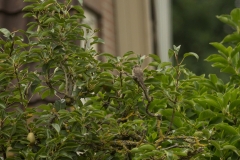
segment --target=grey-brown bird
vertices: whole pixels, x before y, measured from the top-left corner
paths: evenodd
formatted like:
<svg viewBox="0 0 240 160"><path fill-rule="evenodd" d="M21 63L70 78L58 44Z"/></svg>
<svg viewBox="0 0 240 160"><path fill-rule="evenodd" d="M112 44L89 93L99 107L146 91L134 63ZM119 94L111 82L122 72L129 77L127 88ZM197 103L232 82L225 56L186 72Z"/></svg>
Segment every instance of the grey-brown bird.
<svg viewBox="0 0 240 160"><path fill-rule="evenodd" d="M135 65L132 70L132 74L134 79L140 84L138 85L142 85L141 86L145 91L146 89L146 87L144 83L144 79L143 72L140 65Z"/></svg>

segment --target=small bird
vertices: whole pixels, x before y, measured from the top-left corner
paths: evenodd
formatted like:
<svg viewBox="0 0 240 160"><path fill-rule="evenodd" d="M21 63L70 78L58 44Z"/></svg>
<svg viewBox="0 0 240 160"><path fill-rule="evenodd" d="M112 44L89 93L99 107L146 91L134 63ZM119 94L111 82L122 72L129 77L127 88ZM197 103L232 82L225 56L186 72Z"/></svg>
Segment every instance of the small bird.
<svg viewBox="0 0 240 160"><path fill-rule="evenodd" d="M139 84L145 91L146 89L146 87L144 83L143 72L140 65L135 65L132 70L132 73L133 77Z"/></svg>

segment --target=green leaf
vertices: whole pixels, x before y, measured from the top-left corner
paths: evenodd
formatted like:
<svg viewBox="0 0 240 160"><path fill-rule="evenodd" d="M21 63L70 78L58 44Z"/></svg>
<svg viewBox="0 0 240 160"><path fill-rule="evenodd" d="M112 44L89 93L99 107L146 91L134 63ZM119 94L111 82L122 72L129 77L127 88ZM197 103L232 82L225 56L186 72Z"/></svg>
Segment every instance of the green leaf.
<svg viewBox="0 0 240 160"><path fill-rule="evenodd" d="M172 116L173 112L173 109L163 109L161 112L163 116L167 116L168 118L168 116ZM182 117L181 113L180 113L177 111L175 111L175 116L178 117Z"/></svg>
<svg viewBox="0 0 240 160"><path fill-rule="evenodd" d="M92 45L98 43L104 44L104 40L100 38L96 37L94 37L94 41L90 43Z"/></svg>
<svg viewBox="0 0 240 160"><path fill-rule="evenodd" d="M142 146L138 147L138 150L142 151L142 152L154 150L155 148L153 145L149 144L143 144L145 145L140 145Z"/></svg>
<svg viewBox="0 0 240 160"><path fill-rule="evenodd" d="M79 3L82 7L83 5L83 0L78 0Z"/></svg>
<svg viewBox="0 0 240 160"><path fill-rule="evenodd" d="M220 16L216 16L220 21L229 25L235 28L236 28L237 24L236 26L236 23L232 22L234 21L232 20L230 15L222 15Z"/></svg>
<svg viewBox="0 0 240 160"><path fill-rule="evenodd" d="M47 23L53 22L57 19L51 17L49 18L45 21L44 20L44 24L49 24Z"/></svg>
<svg viewBox="0 0 240 160"><path fill-rule="evenodd" d="M78 146L76 143L67 143L67 144L59 149L59 152L74 151Z"/></svg>
<svg viewBox="0 0 240 160"><path fill-rule="evenodd" d="M137 148L132 148L131 151L131 153L134 153L132 154L137 153L142 151L140 150L136 147Z"/></svg>
<svg viewBox="0 0 240 160"><path fill-rule="evenodd" d="M3 111L6 107L6 106L0 99L0 107Z"/></svg>
<svg viewBox="0 0 240 160"><path fill-rule="evenodd" d="M215 42L213 42L209 44L213 46L221 52L218 53L223 53L223 55L226 55L224 56L229 57L230 53L228 53L228 51L226 47L221 43Z"/></svg>
<svg viewBox="0 0 240 160"><path fill-rule="evenodd" d="M10 38L11 34L10 31L5 28L1 28L0 31L2 34L3 32L4 37L9 38Z"/></svg>
<svg viewBox="0 0 240 160"><path fill-rule="evenodd" d="M51 91L52 90L48 89L46 90L41 94L41 98L44 99L49 96L51 95Z"/></svg>
<svg viewBox="0 0 240 160"><path fill-rule="evenodd" d="M156 139L157 137L157 132L153 132L151 135L152 139Z"/></svg>
<svg viewBox="0 0 240 160"><path fill-rule="evenodd" d="M93 104L93 101L92 100L88 100L84 105L84 107L88 106Z"/></svg>
<svg viewBox="0 0 240 160"><path fill-rule="evenodd" d="M217 101L216 98L212 98L210 95L206 95L208 96L205 96L205 98L198 98L194 100L199 104L203 106L201 107L207 108L205 107L212 106L216 108L216 109L221 110L221 107Z"/></svg>
<svg viewBox="0 0 240 160"><path fill-rule="evenodd" d="M240 44L238 44L233 50L231 53L231 58L233 58L240 50Z"/></svg>
<svg viewBox="0 0 240 160"><path fill-rule="evenodd" d="M188 52L190 53L186 53L184 54L184 58L185 58L189 56L194 56L198 61L199 57L196 53L192 52Z"/></svg>
<svg viewBox="0 0 240 160"><path fill-rule="evenodd" d="M101 63L103 64L99 64L99 68L100 67L104 69L110 69L110 70L114 68L115 66L113 64L109 63Z"/></svg>
<svg viewBox="0 0 240 160"><path fill-rule="evenodd" d="M34 7L35 9L35 5L33 3L32 5L28 5L23 8L22 11L31 11Z"/></svg>
<svg viewBox="0 0 240 160"><path fill-rule="evenodd" d="M199 118L199 120L203 120L210 119L216 116L216 113L213 112L209 109L205 110L204 111L200 113Z"/></svg>
<svg viewBox="0 0 240 160"><path fill-rule="evenodd" d="M46 104L41 104L43 105L38 106L38 108L44 110L51 111L52 107L51 106Z"/></svg>
<svg viewBox="0 0 240 160"><path fill-rule="evenodd" d="M166 67L167 66L171 66L173 64L170 62L163 62L161 63L160 63L159 67L162 68Z"/></svg>
<svg viewBox="0 0 240 160"><path fill-rule="evenodd" d="M215 140L211 140L209 141L216 149L220 150L221 148L219 142Z"/></svg>
<svg viewBox="0 0 240 160"><path fill-rule="evenodd" d="M177 55L181 47L181 45L177 46L173 45L174 51L178 52L176 53Z"/></svg>
<svg viewBox="0 0 240 160"><path fill-rule="evenodd" d="M81 14L85 13L84 12L82 8L83 7L77 6L73 6L73 8Z"/></svg>
<svg viewBox="0 0 240 160"><path fill-rule="evenodd" d="M155 61L159 63L161 63L161 61L159 57L160 56L158 56L154 54L149 54L149 57L152 57L154 60Z"/></svg>
<svg viewBox="0 0 240 160"><path fill-rule="evenodd" d="M240 40L240 36L236 31L235 33L227 35L222 41L222 43L233 42L234 43L238 43Z"/></svg>
<svg viewBox="0 0 240 160"><path fill-rule="evenodd" d="M32 13L25 13L23 16L23 18L28 17L33 17L34 14Z"/></svg>
<svg viewBox="0 0 240 160"><path fill-rule="evenodd" d="M235 128L231 126L226 123L222 123L215 125L215 128L222 130L224 130L226 134L233 135L237 135L238 133L236 128L235 130Z"/></svg>
<svg viewBox="0 0 240 160"><path fill-rule="evenodd" d="M169 48L168 53L169 58L173 58L171 57L175 54L174 50L170 49Z"/></svg>
<svg viewBox="0 0 240 160"><path fill-rule="evenodd" d="M213 54L209 56L205 59L205 60L209 62L216 62L221 63L225 65L229 65L228 64L227 58L222 56L223 55Z"/></svg>
<svg viewBox="0 0 240 160"><path fill-rule="evenodd" d="M238 25L239 25L240 15L240 9L238 8L236 8L232 10L230 14L231 15L231 19Z"/></svg>
<svg viewBox="0 0 240 160"><path fill-rule="evenodd" d="M226 145L221 148L224 150L231 150L235 152L239 157L240 155L240 153L239 148L238 150L235 146L231 145Z"/></svg>
<svg viewBox="0 0 240 160"><path fill-rule="evenodd" d="M216 84L218 81L218 79L216 75L214 74L209 74L209 78L213 84Z"/></svg>
<svg viewBox="0 0 240 160"><path fill-rule="evenodd" d="M125 57L129 57L127 56L131 55L135 53L133 51L129 51L127 52L122 56Z"/></svg>
<svg viewBox="0 0 240 160"><path fill-rule="evenodd" d="M52 125L54 129L55 129L58 134L59 134L60 130L60 126L58 124L54 123Z"/></svg>
<svg viewBox="0 0 240 160"><path fill-rule="evenodd" d="M235 75L236 73L236 72L232 66L228 66L226 67L221 69L220 71L226 73L232 74Z"/></svg>
<svg viewBox="0 0 240 160"><path fill-rule="evenodd" d="M231 112L237 111L239 109L240 103L240 99L236 99L238 100L234 100L234 101L230 103L229 110Z"/></svg>
<svg viewBox="0 0 240 160"><path fill-rule="evenodd" d="M47 89L47 87L45 86L39 86L35 88L34 93L41 92L43 90Z"/></svg>
<svg viewBox="0 0 240 160"><path fill-rule="evenodd" d="M101 53L100 55L105 57L114 58L115 58L112 54L108 53Z"/></svg>

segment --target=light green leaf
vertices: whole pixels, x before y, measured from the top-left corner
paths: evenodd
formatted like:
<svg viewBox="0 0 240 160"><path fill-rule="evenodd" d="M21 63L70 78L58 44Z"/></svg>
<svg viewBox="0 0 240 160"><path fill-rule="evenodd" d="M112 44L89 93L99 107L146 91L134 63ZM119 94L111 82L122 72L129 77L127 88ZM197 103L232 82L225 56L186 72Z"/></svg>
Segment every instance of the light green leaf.
<svg viewBox="0 0 240 160"><path fill-rule="evenodd" d="M230 15L222 15L220 16L216 16L220 21L229 25L233 27L234 27L238 26L232 21L234 20L232 20Z"/></svg>
<svg viewBox="0 0 240 160"><path fill-rule="evenodd" d="M156 62L161 63L161 61L159 57L160 56L158 56L154 54L149 54L149 57L152 57Z"/></svg>
<svg viewBox="0 0 240 160"><path fill-rule="evenodd" d="M213 84L216 84L218 81L218 79L216 75L214 74L209 74L209 78Z"/></svg>
<svg viewBox="0 0 240 160"><path fill-rule="evenodd" d="M157 137L157 132L153 132L151 135L152 139L156 139Z"/></svg>
<svg viewBox="0 0 240 160"><path fill-rule="evenodd" d="M220 71L226 73L232 74L235 75L236 73L236 72L232 66L228 66L226 67L221 69Z"/></svg>
<svg viewBox="0 0 240 160"><path fill-rule="evenodd" d="M213 46L221 52L218 53L224 53L221 55L226 55L224 56L229 57L229 54L227 48L221 43L215 42L213 42L209 44Z"/></svg>
<svg viewBox="0 0 240 160"><path fill-rule="evenodd" d="M79 2L82 7L83 5L83 0L78 0L78 2Z"/></svg>
<svg viewBox="0 0 240 160"><path fill-rule="evenodd" d="M227 35L222 41L222 43L232 42L235 43L240 41L240 33L239 35L236 31L235 33Z"/></svg>
<svg viewBox="0 0 240 160"><path fill-rule="evenodd" d="M230 14L231 15L231 19L237 24L239 24L240 14L240 9L238 8L236 8L232 10Z"/></svg>
<svg viewBox="0 0 240 160"><path fill-rule="evenodd" d="M174 51L178 52L176 53L177 55L181 47L181 45L177 46L173 45Z"/></svg>
<svg viewBox="0 0 240 160"><path fill-rule="evenodd" d="M169 48L168 53L169 58L173 58L171 57L175 54L174 50L170 49Z"/></svg>
<svg viewBox="0 0 240 160"><path fill-rule="evenodd" d="M184 54L184 58L185 58L189 56L194 56L198 61L199 57L196 53L192 52L188 52L190 53L186 53Z"/></svg>
<svg viewBox="0 0 240 160"><path fill-rule="evenodd" d="M9 38L11 35L10 31L5 28L1 28L0 31L0 32L4 34L4 37Z"/></svg>

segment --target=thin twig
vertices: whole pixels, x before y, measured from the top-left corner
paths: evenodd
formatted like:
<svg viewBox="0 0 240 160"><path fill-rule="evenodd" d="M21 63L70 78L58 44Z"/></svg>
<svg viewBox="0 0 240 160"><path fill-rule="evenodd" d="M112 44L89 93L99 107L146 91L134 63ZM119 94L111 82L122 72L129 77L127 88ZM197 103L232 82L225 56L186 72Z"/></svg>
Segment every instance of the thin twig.
<svg viewBox="0 0 240 160"><path fill-rule="evenodd" d="M13 67L14 65L14 72L16 76L18 88L21 100L22 107L23 106L24 106L23 100L24 102L24 100L22 92L20 83L20 79L18 73L16 65L14 63Z"/></svg>

